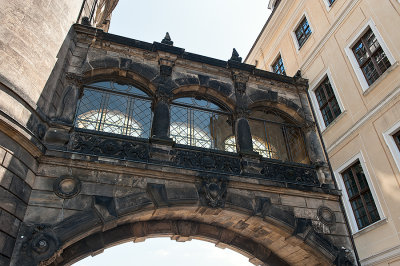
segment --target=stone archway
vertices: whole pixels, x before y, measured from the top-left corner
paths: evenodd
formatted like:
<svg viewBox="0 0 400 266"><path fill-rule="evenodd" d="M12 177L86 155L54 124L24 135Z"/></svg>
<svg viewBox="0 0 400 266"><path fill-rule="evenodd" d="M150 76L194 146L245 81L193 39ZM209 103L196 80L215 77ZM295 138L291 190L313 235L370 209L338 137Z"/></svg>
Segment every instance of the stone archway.
<svg viewBox="0 0 400 266"><path fill-rule="evenodd" d="M193 238L212 242L221 247L227 247L248 257L251 262L257 265L291 265L299 262L309 265L329 265L337 250L323 242L320 237L305 220L295 218L288 212L274 206L266 200L257 215L238 209L244 207L217 208L201 207L196 204L168 203L169 207L154 207L154 203L143 198L141 208L132 213L116 218L114 215L124 212L117 207L124 205L117 201L112 201L105 197L94 197L94 208L72 216L57 224L49 225L44 224L25 226L21 232L21 254L15 265L69 265L87 256L96 254L109 247L130 241L138 242L151 237L168 236L177 241L187 241ZM158 186L150 189L150 197L162 197ZM26 245L34 247L31 252L25 249Z"/></svg>

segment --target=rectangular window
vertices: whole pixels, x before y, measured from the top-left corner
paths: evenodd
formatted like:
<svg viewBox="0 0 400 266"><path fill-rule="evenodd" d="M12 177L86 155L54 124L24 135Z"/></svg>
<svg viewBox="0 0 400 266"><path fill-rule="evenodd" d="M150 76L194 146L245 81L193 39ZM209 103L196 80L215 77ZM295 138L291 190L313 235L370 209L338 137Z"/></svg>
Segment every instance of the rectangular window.
<svg viewBox="0 0 400 266"><path fill-rule="evenodd" d="M400 152L400 130L396 132L393 136L395 142L397 146L397 147L399 150Z"/></svg>
<svg viewBox="0 0 400 266"><path fill-rule="evenodd" d="M305 16L295 31L295 35L298 43L299 49L300 49L309 37L310 36L312 32L306 17Z"/></svg>
<svg viewBox="0 0 400 266"><path fill-rule="evenodd" d="M321 113L325 123L325 126L327 126L337 117L341 114L341 110L339 106L338 102L336 98L332 87L328 78L327 76L324 80L318 87L315 91L315 93L319 107Z"/></svg>
<svg viewBox="0 0 400 266"><path fill-rule="evenodd" d="M286 75L285 69L283 63L282 58L283 57L279 56L272 65L272 69L274 73L280 74L282 75Z"/></svg>
<svg viewBox="0 0 400 266"><path fill-rule="evenodd" d="M336 0L328 0L329 6L331 6L335 1Z"/></svg>
<svg viewBox="0 0 400 266"><path fill-rule="evenodd" d="M376 81L391 65L391 64L372 30L368 29L367 31L361 38L352 48L352 50L362 72L369 86Z"/></svg>
<svg viewBox="0 0 400 266"><path fill-rule="evenodd" d="M343 180L353 212L355 219L357 223L358 229L361 229L379 220L380 220L379 214L376 206L370 189L365 175L361 165L359 161L358 161L341 173Z"/></svg>

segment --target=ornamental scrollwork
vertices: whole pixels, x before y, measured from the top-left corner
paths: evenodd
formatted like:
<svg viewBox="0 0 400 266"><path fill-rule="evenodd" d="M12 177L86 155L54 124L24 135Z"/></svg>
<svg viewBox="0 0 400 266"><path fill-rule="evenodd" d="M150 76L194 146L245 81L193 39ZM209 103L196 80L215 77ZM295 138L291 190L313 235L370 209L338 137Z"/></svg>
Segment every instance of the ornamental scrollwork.
<svg viewBox="0 0 400 266"><path fill-rule="evenodd" d="M149 157L149 151L148 144L139 142L128 141L117 139L108 138L96 135L90 134L81 133L76 132L73 137L70 146L70 150L89 154L110 156L117 157L126 159L141 160L147 161Z"/></svg>
<svg viewBox="0 0 400 266"><path fill-rule="evenodd" d="M220 154L216 154L203 152L199 152L183 150L175 150L175 153L173 157L173 161L175 165L188 168L203 170L211 170L236 174L239 174L241 170L240 163L240 159L227 156L224 156Z"/></svg>
<svg viewBox="0 0 400 266"><path fill-rule="evenodd" d="M319 181L315 169L304 167L300 167L288 165L264 162L262 169L260 173L264 178L269 179L273 179L277 181L281 181L291 183L301 184L308 185L319 185Z"/></svg>

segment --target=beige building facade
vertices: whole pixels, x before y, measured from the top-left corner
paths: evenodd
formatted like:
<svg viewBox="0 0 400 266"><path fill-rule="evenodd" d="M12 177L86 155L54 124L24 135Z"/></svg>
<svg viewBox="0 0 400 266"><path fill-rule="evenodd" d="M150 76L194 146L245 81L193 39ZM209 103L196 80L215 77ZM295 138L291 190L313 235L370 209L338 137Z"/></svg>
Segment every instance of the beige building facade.
<svg viewBox="0 0 400 266"><path fill-rule="evenodd" d="M254 65L258 68L290 76L301 73L302 77L309 80L309 100L312 104L338 186L343 192L342 202L349 222L361 265L400 265L400 192L399 188L400 176L400 70L398 66L400 58L400 0L286 0L278 1L270 0L269 5L273 12L254 44L245 62Z"/></svg>

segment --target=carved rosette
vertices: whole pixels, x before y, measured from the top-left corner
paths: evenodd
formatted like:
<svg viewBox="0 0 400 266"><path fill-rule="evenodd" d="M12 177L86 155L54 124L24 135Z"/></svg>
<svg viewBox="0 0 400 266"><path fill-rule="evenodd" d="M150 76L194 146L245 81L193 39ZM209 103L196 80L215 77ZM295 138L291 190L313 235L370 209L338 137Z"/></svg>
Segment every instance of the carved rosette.
<svg viewBox="0 0 400 266"><path fill-rule="evenodd" d="M202 178L200 195L202 193L208 205L213 208L220 208L224 207L226 198L227 187L228 181L227 179L223 177L207 176L203 176Z"/></svg>
<svg viewBox="0 0 400 266"><path fill-rule="evenodd" d="M317 214L318 217L321 222L322 223L327 226L333 226L336 222L336 217L334 212L329 208L324 206L320 206L318 209Z"/></svg>
<svg viewBox="0 0 400 266"><path fill-rule="evenodd" d="M60 248L60 243L51 226L46 224L36 224L38 225L29 226L25 228L24 233L21 237L22 241L21 250L21 254L18 259L17 265L48 265L52 263L61 251L57 252Z"/></svg>
<svg viewBox="0 0 400 266"><path fill-rule="evenodd" d="M53 186L53 190L55 194L61 198L66 199L72 198L76 196L80 193L81 189L81 182L78 178L71 176L62 176L58 178L54 182Z"/></svg>

